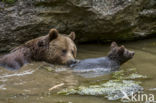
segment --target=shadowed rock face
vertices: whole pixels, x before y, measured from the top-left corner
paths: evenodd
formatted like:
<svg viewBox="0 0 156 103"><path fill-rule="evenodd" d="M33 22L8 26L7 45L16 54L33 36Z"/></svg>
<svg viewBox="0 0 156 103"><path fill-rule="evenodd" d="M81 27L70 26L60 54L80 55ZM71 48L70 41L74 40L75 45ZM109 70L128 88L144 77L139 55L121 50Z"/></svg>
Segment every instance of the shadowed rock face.
<svg viewBox="0 0 156 103"><path fill-rule="evenodd" d="M156 33L156 21L155 23L156 15L156 1L154 0L107 0L58 0L17 0L15 3L11 4L0 2L0 47L1 47L0 51L5 51L9 49L13 46L16 46L26 41L46 33L50 28L54 27L58 29L59 31L64 32L75 31L78 35L78 42L85 42L98 40L102 41L111 40L126 40L133 39L137 37L144 37Z"/></svg>

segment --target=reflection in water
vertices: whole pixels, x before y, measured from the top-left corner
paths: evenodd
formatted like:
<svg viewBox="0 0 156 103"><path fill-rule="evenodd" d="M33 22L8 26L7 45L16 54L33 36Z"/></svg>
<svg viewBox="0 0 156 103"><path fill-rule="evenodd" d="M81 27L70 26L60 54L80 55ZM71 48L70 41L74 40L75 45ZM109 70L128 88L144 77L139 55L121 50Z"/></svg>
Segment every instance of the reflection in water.
<svg viewBox="0 0 156 103"><path fill-rule="evenodd" d="M77 75L79 75L86 78L91 78L105 75L110 73L111 72L111 68L105 68L107 69L101 68L97 68L95 69L86 69L76 70L72 71Z"/></svg>
<svg viewBox="0 0 156 103"><path fill-rule="evenodd" d="M111 79L112 78L112 74L102 75L98 77L92 78L86 78L78 75L68 68L60 66L56 66L41 62L34 63L36 62L29 64L28 64L23 67L19 70L17 71L13 71L7 70L3 68L0 68L0 102L5 103L9 102L10 103L33 103L31 102L36 103L40 102L49 103L67 102L80 103L84 102L89 103L101 103L103 102L112 103L112 101L109 101L104 98L105 97L83 96L74 95L70 96L64 96L56 95L56 92L65 88L70 88L77 87L80 85L96 84L102 81L107 81ZM156 71L156 63L155 65L156 57L156 39L152 39L150 40L138 41L131 43L122 43L129 49L134 50L136 54L135 55L133 59L122 65L120 69L122 70L122 69L126 70L130 68L136 68L136 72L140 73L138 74L146 75L151 78L151 79L143 81L143 85L142 85L144 88L146 93L152 93L156 95L155 91L156 85L156 79L155 75ZM97 57L105 56L109 50L109 45L79 45L78 48L78 59L90 58ZM63 83L64 83L64 85L49 92L49 90L48 89L56 85ZM88 77L93 75L88 73L87 77ZM83 74L82 72L77 73L84 75Z"/></svg>
<svg viewBox="0 0 156 103"><path fill-rule="evenodd" d="M33 70L27 70L22 72L10 74L2 74L2 76L0 76L0 79L2 79L16 76L22 76L26 75L31 74L35 71Z"/></svg>

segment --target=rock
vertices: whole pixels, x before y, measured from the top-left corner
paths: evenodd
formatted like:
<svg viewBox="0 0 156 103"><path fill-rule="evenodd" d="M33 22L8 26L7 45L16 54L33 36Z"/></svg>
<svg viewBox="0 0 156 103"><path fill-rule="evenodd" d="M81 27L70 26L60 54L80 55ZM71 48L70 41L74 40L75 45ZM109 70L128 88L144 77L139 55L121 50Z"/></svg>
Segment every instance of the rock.
<svg viewBox="0 0 156 103"><path fill-rule="evenodd" d="M143 87L142 87L136 82L129 80L125 80L118 82L120 81L113 81L111 80L107 82L99 85L92 85L88 87L82 86L79 87L75 89L65 89L57 93L60 94L69 95L74 94L85 95L100 96L104 96L109 100L120 100L124 97L124 93L128 95L126 96L131 96L133 92L134 94L139 92L143 90Z"/></svg>
<svg viewBox="0 0 156 103"><path fill-rule="evenodd" d="M151 78L145 75L138 74L136 71L136 68L129 68L127 71L123 70L117 71L113 73L113 78L117 80L130 80L128 79L133 80L140 79L138 80L145 79L143 80L148 79L149 79Z"/></svg>
<svg viewBox="0 0 156 103"><path fill-rule="evenodd" d="M77 35L77 42L100 41L123 40L129 40L138 38L142 37L146 37L156 33L156 1L154 0L96 0L17 0L12 3L0 2L0 51L5 51L26 41L39 36L47 33L50 28L56 28L60 31L64 33L68 33L71 31L75 31Z"/></svg>
<svg viewBox="0 0 156 103"><path fill-rule="evenodd" d="M104 82L99 82L99 81L94 84L88 85L89 86L80 85L79 87L69 88L63 89L58 92L57 93L57 94L62 95L76 95L74 94L83 95L99 96L103 96L109 100L119 100L123 101L123 96L124 98L125 94L130 97L132 96L132 94L143 92L144 88L141 85L143 80L147 79L149 77L136 73L136 72L134 68L130 69L129 69L126 71L122 70L114 72L112 75L112 79L109 80Z"/></svg>

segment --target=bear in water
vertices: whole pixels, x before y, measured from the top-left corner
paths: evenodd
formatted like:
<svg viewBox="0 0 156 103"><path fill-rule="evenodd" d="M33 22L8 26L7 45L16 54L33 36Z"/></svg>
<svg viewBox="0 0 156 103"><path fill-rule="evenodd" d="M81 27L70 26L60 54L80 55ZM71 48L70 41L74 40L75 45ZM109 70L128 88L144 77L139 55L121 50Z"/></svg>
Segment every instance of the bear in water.
<svg viewBox="0 0 156 103"><path fill-rule="evenodd" d="M78 63L72 64L70 66L74 71L78 72L97 71L95 72L100 71L108 72L118 70L120 66L121 65L131 59L134 55L134 51L127 50L123 45L119 47L116 42L112 42L110 51L107 56L98 58L93 58L81 60Z"/></svg>
<svg viewBox="0 0 156 103"><path fill-rule="evenodd" d="M68 35L62 35L55 29L51 29L47 35L36 38L29 41L24 44L19 46L14 49L9 53L0 57L0 65L7 68L12 69L17 69L21 68L24 64L29 63L32 61L43 61L48 62L54 64L54 63L59 64L68 64L76 62L75 57L76 59L77 50L76 46L73 41L74 41L75 37L75 33L73 32L72 32Z"/></svg>

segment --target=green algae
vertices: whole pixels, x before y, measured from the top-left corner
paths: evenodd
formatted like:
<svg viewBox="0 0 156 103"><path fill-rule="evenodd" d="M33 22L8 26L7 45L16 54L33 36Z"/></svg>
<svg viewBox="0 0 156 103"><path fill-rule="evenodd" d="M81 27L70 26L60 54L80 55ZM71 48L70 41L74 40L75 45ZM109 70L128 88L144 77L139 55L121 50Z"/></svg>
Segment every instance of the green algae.
<svg viewBox="0 0 156 103"><path fill-rule="evenodd" d="M11 4L17 2L15 1L17 0L3 0L1 1L9 4Z"/></svg>
<svg viewBox="0 0 156 103"><path fill-rule="evenodd" d="M54 72L55 70L56 69L50 66L45 65L38 68L40 69L44 69L48 71L49 72Z"/></svg>
<svg viewBox="0 0 156 103"><path fill-rule="evenodd" d="M43 68L50 72L54 71L54 68L50 67L45 67Z"/></svg>
<svg viewBox="0 0 156 103"><path fill-rule="evenodd" d="M116 72L112 74L112 80L109 80L102 83L99 83L95 85L81 86L70 89L64 89L58 92L57 94L64 95L76 95L74 94L80 95L84 95L99 96L103 96L109 100L122 100L122 98L126 92L127 96L131 96L132 93L137 93L141 91L143 91L143 87L141 85L142 82L140 81L136 81L136 79L145 79L148 77L137 73L135 68L132 68L125 71L126 70L121 70Z"/></svg>
<svg viewBox="0 0 156 103"><path fill-rule="evenodd" d="M140 74L134 73L130 75L126 78L131 79L139 79L143 78L144 79L148 78L148 77Z"/></svg>
<svg viewBox="0 0 156 103"><path fill-rule="evenodd" d="M137 73L136 68L131 68L127 70L122 70L114 72L112 76L113 79L120 80L124 80L127 79L125 80L130 79L147 79L148 77Z"/></svg>
<svg viewBox="0 0 156 103"><path fill-rule="evenodd" d="M115 80L111 80L105 83L103 83L99 85L91 85L87 87L83 86L81 86L75 89L65 89L61 91L58 92L58 94L69 95L73 94L86 95L99 96L103 96L107 98L109 100L116 100L120 99L124 96L123 92L127 94L129 96L132 94L130 93L135 93L139 91L141 91L144 89L138 84L140 83L130 80L117 81Z"/></svg>

